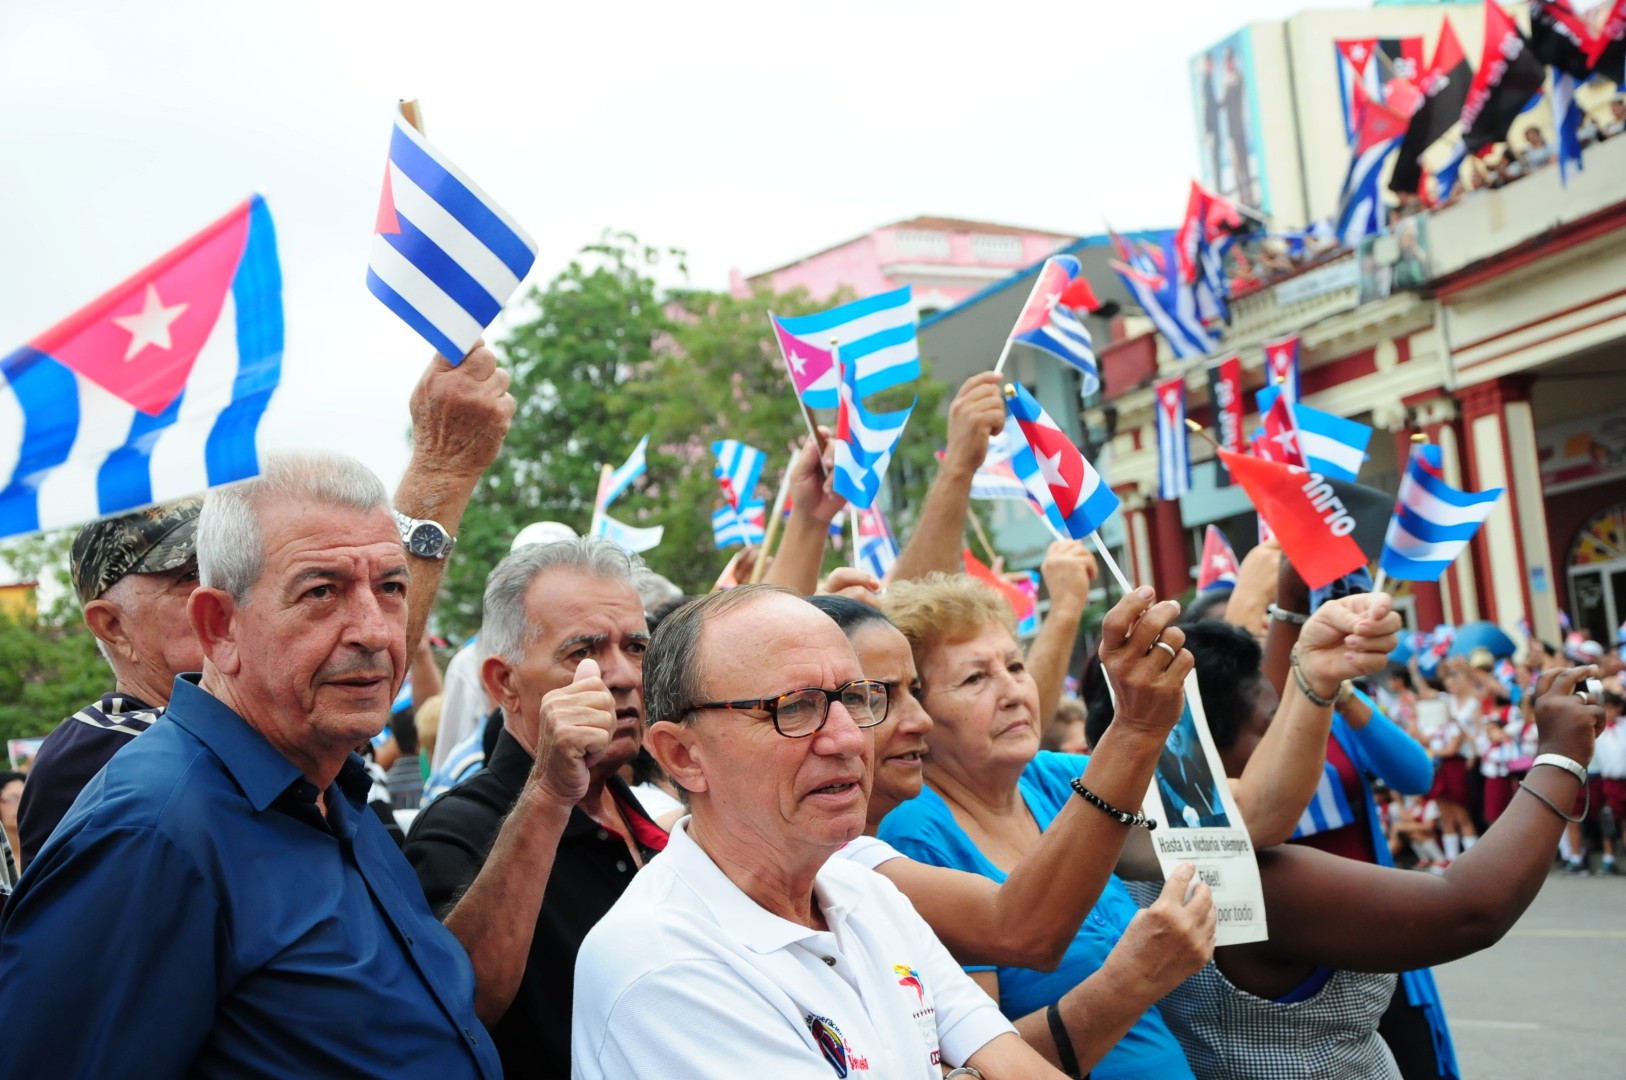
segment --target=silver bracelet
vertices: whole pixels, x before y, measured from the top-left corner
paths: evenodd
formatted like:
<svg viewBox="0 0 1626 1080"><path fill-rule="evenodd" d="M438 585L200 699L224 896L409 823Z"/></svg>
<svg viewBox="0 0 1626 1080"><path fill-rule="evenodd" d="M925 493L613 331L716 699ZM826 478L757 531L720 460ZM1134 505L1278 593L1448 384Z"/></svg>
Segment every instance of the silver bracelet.
<svg viewBox="0 0 1626 1080"><path fill-rule="evenodd" d="M975 1080L984 1080L983 1074L977 1068L969 1066L962 1066L954 1069L944 1075L944 1080L950 1080L957 1077L969 1077Z"/></svg>
<svg viewBox="0 0 1626 1080"><path fill-rule="evenodd" d="M1310 618L1309 614L1289 611L1278 607L1274 602L1267 606L1267 612L1270 618L1295 625L1304 625Z"/></svg>
<svg viewBox="0 0 1626 1080"><path fill-rule="evenodd" d="M1290 653L1290 664L1297 686L1306 698L1313 704L1322 708L1333 707L1337 701L1337 696L1340 688L1335 688L1334 697L1324 697L1316 693L1310 686L1300 667L1295 648Z"/></svg>

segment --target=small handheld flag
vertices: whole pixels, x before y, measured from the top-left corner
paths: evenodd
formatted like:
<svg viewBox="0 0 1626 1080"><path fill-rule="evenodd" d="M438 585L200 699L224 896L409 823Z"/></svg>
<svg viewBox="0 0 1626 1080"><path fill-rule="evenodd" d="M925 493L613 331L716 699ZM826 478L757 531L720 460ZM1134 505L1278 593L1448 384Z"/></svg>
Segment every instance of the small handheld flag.
<svg viewBox="0 0 1626 1080"><path fill-rule="evenodd" d="M765 513L764 504L760 499L743 503L739 507L725 506L713 512L712 523L715 544L720 549L738 545L757 545L762 543L765 533Z"/></svg>
<svg viewBox="0 0 1626 1080"><path fill-rule="evenodd" d="M1374 430L1370 426L1298 403L1293 403L1276 387L1266 387L1258 392L1256 399L1262 413L1267 415L1267 437L1270 433L1270 417L1281 407L1289 417L1304 461L1288 463L1301 464L1313 471L1341 480L1355 480L1367 457L1366 450Z"/></svg>
<svg viewBox="0 0 1626 1080"><path fill-rule="evenodd" d="M455 366L470 351L533 266L538 248L525 231L470 179L425 139L397 106L366 280L370 291Z"/></svg>
<svg viewBox="0 0 1626 1080"><path fill-rule="evenodd" d="M1199 593L1218 588L1230 589L1236 586L1239 566L1234 552L1223 533L1215 525L1209 524L1206 529L1196 588Z"/></svg>
<svg viewBox="0 0 1626 1080"><path fill-rule="evenodd" d="M639 477L643 475L647 467L646 453L649 437L646 433L640 440L625 463L610 474L598 498L599 510L605 508L630 486Z"/></svg>
<svg viewBox="0 0 1626 1080"><path fill-rule="evenodd" d="M871 414L859 404L854 369L839 361L841 380L832 489L859 510L870 507L879 493L886 470L914 406L884 414Z"/></svg>
<svg viewBox="0 0 1626 1080"><path fill-rule="evenodd" d="M1078 259L1069 255L1057 255L1047 259L1040 270L1025 306L1017 318L1007 342L1021 342L1042 350L1079 370L1082 378L1082 394L1087 397L1100 389L1100 378L1091 335L1076 312L1080 310L1092 313L1102 308L1085 277L1080 276L1081 266ZM1004 358L1002 353L996 372L1002 370Z"/></svg>
<svg viewBox="0 0 1626 1080"><path fill-rule="evenodd" d="M1502 493L1500 488L1478 493L1463 492L1451 487L1443 478L1441 449L1436 445L1426 444L1414 447L1385 538L1380 567L1385 575L1401 580L1438 581L1452 561L1456 559L1478 531Z"/></svg>
<svg viewBox="0 0 1626 1080"><path fill-rule="evenodd" d="M750 501L760 480L767 456L764 452L736 440L728 439L713 442L712 449L719 462L713 471L726 499L735 507Z"/></svg>
<svg viewBox="0 0 1626 1080"><path fill-rule="evenodd" d="M258 427L280 379L284 339L281 274L271 213L257 194L190 239L0 361L0 371L15 420L0 432L0 537L63 527L200 492L206 488L259 474Z"/></svg>
<svg viewBox="0 0 1626 1080"><path fill-rule="evenodd" d="M1309 588L1318 589L1374 560L1382 550L1382 523L1389 499L1382 492L1286 465L1220 449L1217 453L1247 496Z"/></svg>
<svg viewBox="0 0 1626 1080"><path fill-rule="evenodd" d="M872 507L857 511L858 562L861 568L869 572L878 580L884 580L897 560L899 548L880 508Z"/></svg>
<svg viewBox="0 0 1626 1080"><path fill-rule="evenodd" d="M1093 532L1120 506L1118 498L1061 429L1026 389L1016 384L1005 385L1007 411L1020 427L1026 443L1011 460L1012 467L1042 510L1047 521L1058 536L1083 539Z"/></svg>
<svg viewBox="0 0 1626 1080"><path fill-rule="evenodd" d="M906 287L845 304L821 313L792 317L770 316L800 399L810 408L834 408L838 407L837 374L829 349L831 339L839 340L842 361L854 366L858 399L920 377L920 366L911 289Z"/></svg>

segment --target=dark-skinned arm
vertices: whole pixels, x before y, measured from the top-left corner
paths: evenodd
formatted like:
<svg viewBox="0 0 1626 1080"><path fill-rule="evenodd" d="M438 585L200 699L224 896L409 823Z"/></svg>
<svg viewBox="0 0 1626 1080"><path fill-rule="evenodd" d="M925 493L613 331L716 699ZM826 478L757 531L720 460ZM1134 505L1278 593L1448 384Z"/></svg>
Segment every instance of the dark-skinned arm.
<svg viewBox="0 0 1626 1080"><path fill-rule="evenodd" d="M1377 972L1396 972L1448 962L1486 948L1504 936L1536 896L1548 874L1565 821L1529 791L1519 790L1496 824L1440 876L1384 868L1292 845L1258 855L1270 925L1270 941L1236 948L1254 950L1278 961ZM1573 691L1596 668L1571 668L1543 677L1536 705L1540 752L1561 754L1584 765L1591 759L1596 734L1603 726L1602 708L1581 703ZM1581 788L1577 780L1563 768L1545 766L1531 770L1524 783L1566 811Z"/></svg>
<svg viewBox="0 0 1626 1080"><path fill-rule="evenodd" d="M1257 638L1260 634L1267 607L1274 600L1281 551L1274 539L1257 545L1244 556L1239 566L1237 585L1233 590L1227 604L1225 620L1240 627Z"/></svg>
<svg viewBox="0 0 1626 1080"><path fill-rule="evenodd" d="M980 876L895 858L877 869L897 884L960 962L1054 970L1107 883L1130 828L1080 798L1073 798L1001 885ZM1111 806L1137 809L1143 801L1164 742L1182 712L1184 678L1194 665L1180 629L1171 625L1179 609L1172 601L1154 604L1152 590L1146 587L1122 598L1103 621L1102 659L1117 696L1117 717L1090 758L1081 781ZM1179 651L1175 660L1150 646L1159 634Z"/></svg>
<svg viewBox="0 0 1626 1080"><path fill-rule="evenodd" d="M890 580L901 581L923 577L932 572L956 573L962 569L962 544L969 507L972 478L986 457L989 439L1004 428L1006 413L1000 376L988 371L970 376L957 393L950 407L947 449L922 506L920 517L889 576Z"/></svg>
<svg viewBox="0 0 1626 1080"><path fill-rule="evenodd" d="M482 341L455 367L438 355L433 358L411 394L410 406L413 423L413 451L407 470L395 492L393 508L409 517L436 521L455 537L474 488L501 448L515 410L515 400L508 392L510 375L497 364L495 355ZM446 559L424 559L409 555L411 578L408 591L407 649L410 655L418 648L446 568Z"/></svg>
<svg viewBox="0 0 1626 1080"><path fill-rule="evenodd" d="M1285 694L1285 687L1290 671L1290 655L1298 640L1302 623L1284 619L1271 618L1265 635L1263 665L1264 676L1276 689L1279 694ZM1276 595L1274 602L1281 611L1309 617L1310 612L1310 593L1301 576L1285 556L1278 556Z"/></svg>

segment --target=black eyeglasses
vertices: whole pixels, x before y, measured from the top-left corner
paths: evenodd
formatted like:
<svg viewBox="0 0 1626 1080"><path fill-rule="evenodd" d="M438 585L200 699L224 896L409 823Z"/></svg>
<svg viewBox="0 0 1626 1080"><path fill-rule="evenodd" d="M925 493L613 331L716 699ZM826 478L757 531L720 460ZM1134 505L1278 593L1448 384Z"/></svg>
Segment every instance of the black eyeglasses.
<svg viewBox="0 0 1626 1080"><path fill-rule="evenodd" d="M883 722L887 715L889 700L886 685L879 681L855 680L833 690L814 687L794 690L772 698L699 703L690 707L690 712L711 709L766 711L779 734L789 738L807 737L821 730L827 721L830 703L840 701L859 728L870 728Z"/></svg>

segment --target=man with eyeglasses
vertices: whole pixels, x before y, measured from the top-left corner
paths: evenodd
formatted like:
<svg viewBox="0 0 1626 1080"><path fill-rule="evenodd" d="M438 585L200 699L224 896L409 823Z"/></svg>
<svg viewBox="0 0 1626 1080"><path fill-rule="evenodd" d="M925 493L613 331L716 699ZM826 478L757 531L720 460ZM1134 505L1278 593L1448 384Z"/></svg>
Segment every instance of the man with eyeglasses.
<svg viewBox="0 0 1626 1080"><path fill-rule="evenodd" d="M774 586L745 586L696 601L665 617L653 638L643 666L649 749L690 798L691 816L678 824L663 855L643 871L583 943L577 962L571 1061L576 1080L729 1074L780 1079L860 1075L937 1079L945 1076L1019 1077L1060 1075L1027 1046L888 880L831 854L863 832L870 788L874 727L887 717L886 687L865 680L854 651L834 622L802 598Z"/></svg>

